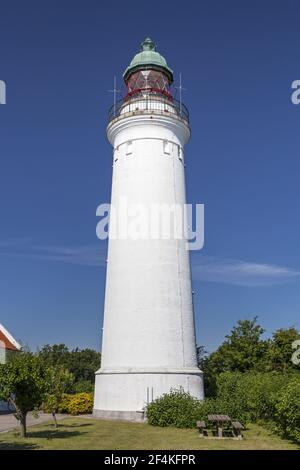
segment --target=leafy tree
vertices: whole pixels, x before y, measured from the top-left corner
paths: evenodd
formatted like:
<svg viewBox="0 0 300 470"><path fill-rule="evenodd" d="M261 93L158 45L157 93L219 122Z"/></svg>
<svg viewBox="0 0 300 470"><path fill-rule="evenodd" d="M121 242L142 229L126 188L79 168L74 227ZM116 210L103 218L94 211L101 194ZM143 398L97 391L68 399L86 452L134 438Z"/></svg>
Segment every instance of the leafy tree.
<svg viewBox="0 0 300 470"><path fill-rule="evenodd" d="M206 357L207 359L208 352L204 346L200 345L199 347L198 345L196 349L197 357L198 366L201 370L205 362Z"/></svg>
<svg viewBox="0 0 300 470"><path fill-rule="evenodd" d="M38 351L38 355L44 363L49 366L55 366L59 365L70 371L74 376L75 381L74 386L74 391L90 391L93 386L95 373L98 368L99 370L101 355L97 351L90 349L82 349L77 348L70 351L65 344L56 344L52 345L45 345L42 349ZM91 385L88 387L87 381Z"/></svg>
<svg viewBox="0 0 300 470"><path fill-rule="evenodd" d="M292 347L292 344L295 340L300 339L300 333L295 327L291 327L286 329L279 329L273 333L273 335L269 345L267 360L267 368L270 370L285 372L292 369L296 369L296 366L292 363L291 358L294 351Z"/></svg>
<svg viewBox="0 0 300 470"><path fill-rule="evenodd" d="M197 357L198 368L199 367L203 373L204 387L206 397L211 397L216 395L216 381L215 376L209 364L209 360L210 356L209 356L208 352L204 346L201 345L196 347Z"/></svg>
<svg viewBox="0 0 300 470"><path fill-rule="evenodd" d="M26 421L27 413L37 408L41 405L45 391L47 371L42 365L40 360L32 354L27 352L19 352L9 363L0 365L0 398L10 403L15 409L15 417L20 421L21 431L21 436L26 438Z"/></svg>
<svg viewBox="0 0 300 470"><path fill-rule="evenodd" d="M289 382L282 389L280 400L276 404L275 421L277 430L282 435L300 443L300 383L299 374L294 374L294 378Z"/></svg>
<svg viewBox="0 0 300 470"><path fill-rule="evenodd" d="M256 368L265 361L266 354L268 345L267 341L261 339L264 330L257 322L257 316L253 320L239 320L236 326L233 327L230 334L225 337L226 338L222 345L214 352L209 357L204 364L204 371L209 370L212 375L227 371L237 371L244 372Z"/></svg>
<svg viewBox="0 0 300 470"><path fill-rule="evenodd" d="M70 356L69 369L74 375L76 382L83 381L89 381L94 384L95 376L95 372L99 369L101 356L97 351L88 348L82 349L76 348L70 352Z"/></svg>
<svg viewBox="0 0 300 470"><path fill-rule="evenodd" d="M54 367L52 366L48 367L46 387L46 390L44 398L44 405L52 414L56 429L58 426L56 417L56 413L64 397L64 394L71 390L74 380L74 376L69 371L65 369L61 366L58 365Z"/></svg>
<svg viewBox="0 0 300 470"><path fill-rule="evenodd" d="M41 350L38 351L38 356L42 359L43 363L49 366L55 366L60 365L68 368L69 362L70 352L68 348L65 344L56 344L52 345L46 344L48 345L43 346Z"/></svg>

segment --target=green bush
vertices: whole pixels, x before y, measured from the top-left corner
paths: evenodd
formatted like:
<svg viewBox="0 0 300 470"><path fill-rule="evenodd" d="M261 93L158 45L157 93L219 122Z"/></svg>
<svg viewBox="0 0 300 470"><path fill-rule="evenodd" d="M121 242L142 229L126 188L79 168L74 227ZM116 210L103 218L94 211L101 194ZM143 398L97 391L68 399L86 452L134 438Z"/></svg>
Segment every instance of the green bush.
<svg viewBox="0 0 300 470"><path fill-rule="evenodd" d="M73 395L67 394L64 395L62 400L59 406L58 413L67 413L72 415L85 414L91 413L93 409L93 393L78 393Z"/></svg>
<svg viewBox="0 0 300 470"><path fill-rule="evenodd" d="M233 420L237 420L246 425L248 421L247 416L243 409L238 402L225 400L219 396L215 398L207 398L203 401L199 402L196 415L198 420L203 420L206 422L206 426L209 427L211 423L208 422L207 417L210 414L224 414L229 416Z"/></svg>
<svg viewBox="0 0 300 470"><path fill-rule="evenodd" d="M209 414L228 414L232 420L238 420L245 426L250 422L262 421L270 426L283 436L300 442L300 376L299 372L282 374L274 372L261 373L249 372L242 373L238 372L224 372L217 377L216 383L217 397L213 398L207 398L201 402L182 389L173 391L160 397L148 405L146 409L146 414L149 424L159 426L172 426L182 428L194 428L197 420L204 420L208 428L210 424L207 419Z"/></svg>
<svg viewBox="0 0 300 470"><path fill-rule="evenodd" d="M287 374L280 374L272 372L268 373L262 373L248 372L244 373L236 372L227 372L220 374L217 378L217 395L220 400L226 404L226 408L231 417L240 417L244 424L248 422L254 422L258 420L271 420L274 418L275 406L279 398L279 393L291 377Z"/></svg>
<svg viewBox="0 0 300 470"><path fill-rule="evenodd" d="M207 398L201 402L182 389L178 390L173 390L149 404L146 409L146 414L149 424L160 426L169 426L194 428L197 420L204 420L208 427L207 415L212 414L228 414L232 420L237 420L246 426L249 422L266 421L276 423L277 430L282 434L296 440L300 438L300 374L296 373L286 374L281 374L273 372L265 373L248 372L244 373L236 372L226 372L219 375L216 382L217 398Z"/></svg>
<svg viewBox="0 0 300 470"><path fill-rule="evenodd" d="M94 391L94 384L92 383L88 380L81 380L76 382L75 382L72 388L72 391L75 393L85 393L83 392L89 393L93 393Z"/></svg>
<svg viewBox="0 0 300 470"><path fill-rule="evenodd" d="M188 393L187 393L182 389L177 390L173 389L170 393L163 395L149 404L146 409L146 415L149 424L163 427L170 426L174 426L180 428L184 428L195 427L196 421L196 414L199 401Z"/></svg>
<svg viewBox="0 0 300 470"><path fill-rule="evenodd" d="M282 435L298 442L300 442L300 376L295 376L282 391L280 398L275 407L275 420L277 431Z"/></svg>
<svg viewBox="0 0 300 470"><path fill-rule="evenodd" d="M197 420L204 420L209 427L209 423L207 419L208 414L228 414L233 418L245 422L245 417L238 407L237 409L234 403L228 402L218 398L209 398L202 401L195 398L181 389L178 390L172 390L171 392L160 397L148 405L146 409L146 415L149 424L163 427L170 426L181 428L195 428Z"/></svg>

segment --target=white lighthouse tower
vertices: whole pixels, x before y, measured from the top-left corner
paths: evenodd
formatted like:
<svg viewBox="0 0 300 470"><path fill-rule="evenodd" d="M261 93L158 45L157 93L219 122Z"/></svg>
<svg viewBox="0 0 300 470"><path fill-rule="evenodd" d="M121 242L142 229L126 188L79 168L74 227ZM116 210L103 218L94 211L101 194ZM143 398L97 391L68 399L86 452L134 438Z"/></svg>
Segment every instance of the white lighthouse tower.
<svg viewBox="0 0 300 470"><path fill-rule="evenodd" d="M202 373L197 366L194 317L189 254L185 239L176 237L138 237L119 236L109 239L105 300L101 369L96 372L94 416L137 420L142 418L145 405L170 390L182 388L197 398L203 399L203 384ZM184 206L186 199L185 191L184 148L190 137L189 117L186 107L171 96L170 87L173 80L173 73L151 39L147 38L141 45L141 50L133 59L123 75L127 89L127 96L111 109L107 131L107 136L113 148L113 174L111 203L118 215L130 219L130 207L137 204L142 208L159 207ZM110 222L110 232L115 228L117 217ZM181 223L174 215L174 225ZM128 210L124 210L124 201Z"/></svg>

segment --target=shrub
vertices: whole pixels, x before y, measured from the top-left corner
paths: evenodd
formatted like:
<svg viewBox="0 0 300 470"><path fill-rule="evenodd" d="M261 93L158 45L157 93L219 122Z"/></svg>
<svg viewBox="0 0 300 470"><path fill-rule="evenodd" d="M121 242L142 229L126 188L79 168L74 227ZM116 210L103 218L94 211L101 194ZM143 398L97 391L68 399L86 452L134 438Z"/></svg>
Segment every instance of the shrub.
<svg viewBox="0 0 300 470"><path fill-rule="evenodd" d="M210 427L211 422L208 422L207 418L209 414L222 414L229 415L232 420L237 420L246 425L248 421L247 416L243 409L238 402L225 400L220 397L214 398L207 398L203 401L199 402L196 415L198 420L203 420L206 422L206 426Z"/></svg>
<svg viewBox="0 0 300 470"><path fill-rule="evenodd" d="M79 393L74 395L66 394L64 395L59 407L58 411L61 413L66 413L74 415L91 413L93 409L93 393Z"/></svg>
<svg viewBox="0 0 300 470"><path fill-rule="evenodd" d="M282 435L298 442L300 442L300 376L295 376L288 384L284 390L282 391L281 396L275 407L275 419L277 431Z"/></svg>
<svg viewBox="0 0 300 470"><path fill-rule="evenodd" d="M208 427L210 425L206 417L210 414L229 414L230 416L245 422L244 415L239 408L236 408L234 403L230 403L219 398L209 398L202 401L195 398L182 389L177 390L173 390L169 393L158 398L147 406L146 413L149 424L163 427L168 426L172 426L180 428L195 428L197 420L205 420Z"/></svg>
<svg viewBox="0 0 300 470"><path fill-rule="evenodd" d="M72 391L75 393L93 393L94 391L94 384L92 383L88 380L82 380L75 382L72 388Z"/></svg>
<svg viewBox="0 0 300 470"><path fill-rule="evenodd" d="M268 420L273 419L275 411L275 405L279 398L279 393L289 379L290 376L276 373L261 373L249 372L245 373L235 372L226 372L219 375L217 379L217 390L218 398L224 402L226 411L232 418L240 417L245 425L248 422L254 422L259 419Z"/></svg>
<svg viewBox="0 0 300 470"><path fill-rule="evenodd" d="M58 408L58 413L68 413L68 411L70 400L72 396L73 395L67 394L63 394L63 396ZM46 406L44 410L46 413L48 410L48 408Z"/></svg>
<svg viewBox="0 0 300 470"><path fill-rule="evenodd" d="M282 374L274 372L263 373L247 372L243 373L237 372L224 372L217 377L217 398L208 398L203 401L198 400L182 389L172 391L155 400L147 406L146 413L149 424L160 426L170 426L194 428L197 420L204 420L208 427L210 423L206 420L209 414L228 414L231 419L240 421L243 425L261 420L273 426L275 422L277 432L284 436L300 442L300 373Z"/></svg>
<svg viewBox="0 0 300 470"><path fill-rule="evenodd" d="M170 426L174 426L179 428L194 427L197 419L196 417L197 409L199 401L188 393L187 393L182 389L176 390L174 389L158 398L149 404L146 409L146 415L149 424L163 427Z"/></svg>

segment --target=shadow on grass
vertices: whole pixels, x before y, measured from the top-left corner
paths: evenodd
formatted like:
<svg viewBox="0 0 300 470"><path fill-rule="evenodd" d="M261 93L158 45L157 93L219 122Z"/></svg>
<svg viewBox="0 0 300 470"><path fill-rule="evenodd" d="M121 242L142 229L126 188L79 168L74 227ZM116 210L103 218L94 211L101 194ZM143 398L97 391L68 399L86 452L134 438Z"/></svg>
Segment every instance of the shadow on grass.
<svg viewBox="0 0 300 470"><path fill-rule="evenodd" d="M55 439L59 439L70 438L82 435L85 433L78 431L69 431L65 429L64 430L56 429L58 430L52 429L46 429L48 430L30 431L28 433L28 438L37 438L50 440Z"/></svg>
<svg viewBox="0 0 300 470"><path fill-rule="evenodd" d="M0 450L34 450L39 448L40 447L34 444L28 443L6 442L1 442L0 440Z"/></svg>
<svg viewBox="0 0 300 470"><path fill-rule="evenodd" d="M72 428L73 427L78 428L90 426L93 426L93 423L89 423L73 424L62 424L64 423L57 425L60 427Z"/></svg>
<svg viewBox="0 0 300 470"><path fill-rule="evenodd" d="M68 430L68 428L77 427L93 426L89 423L82 423L77 425L73 424L65 426L66 425L59 425L58 429L55 429L53 425L51 424L44 425L45 429L35 431L30 429L27 430L27 437L26 441L18 442L20 435L18 431L14 431L12 437L11 442L0 441L0 450L35 450L40 448L39 445L31 442L30 443L31 439L44 439L45 441L49 441L59 439L65 439L72 438L77 436L81 436L87 432L77 430Z"/></svg>

